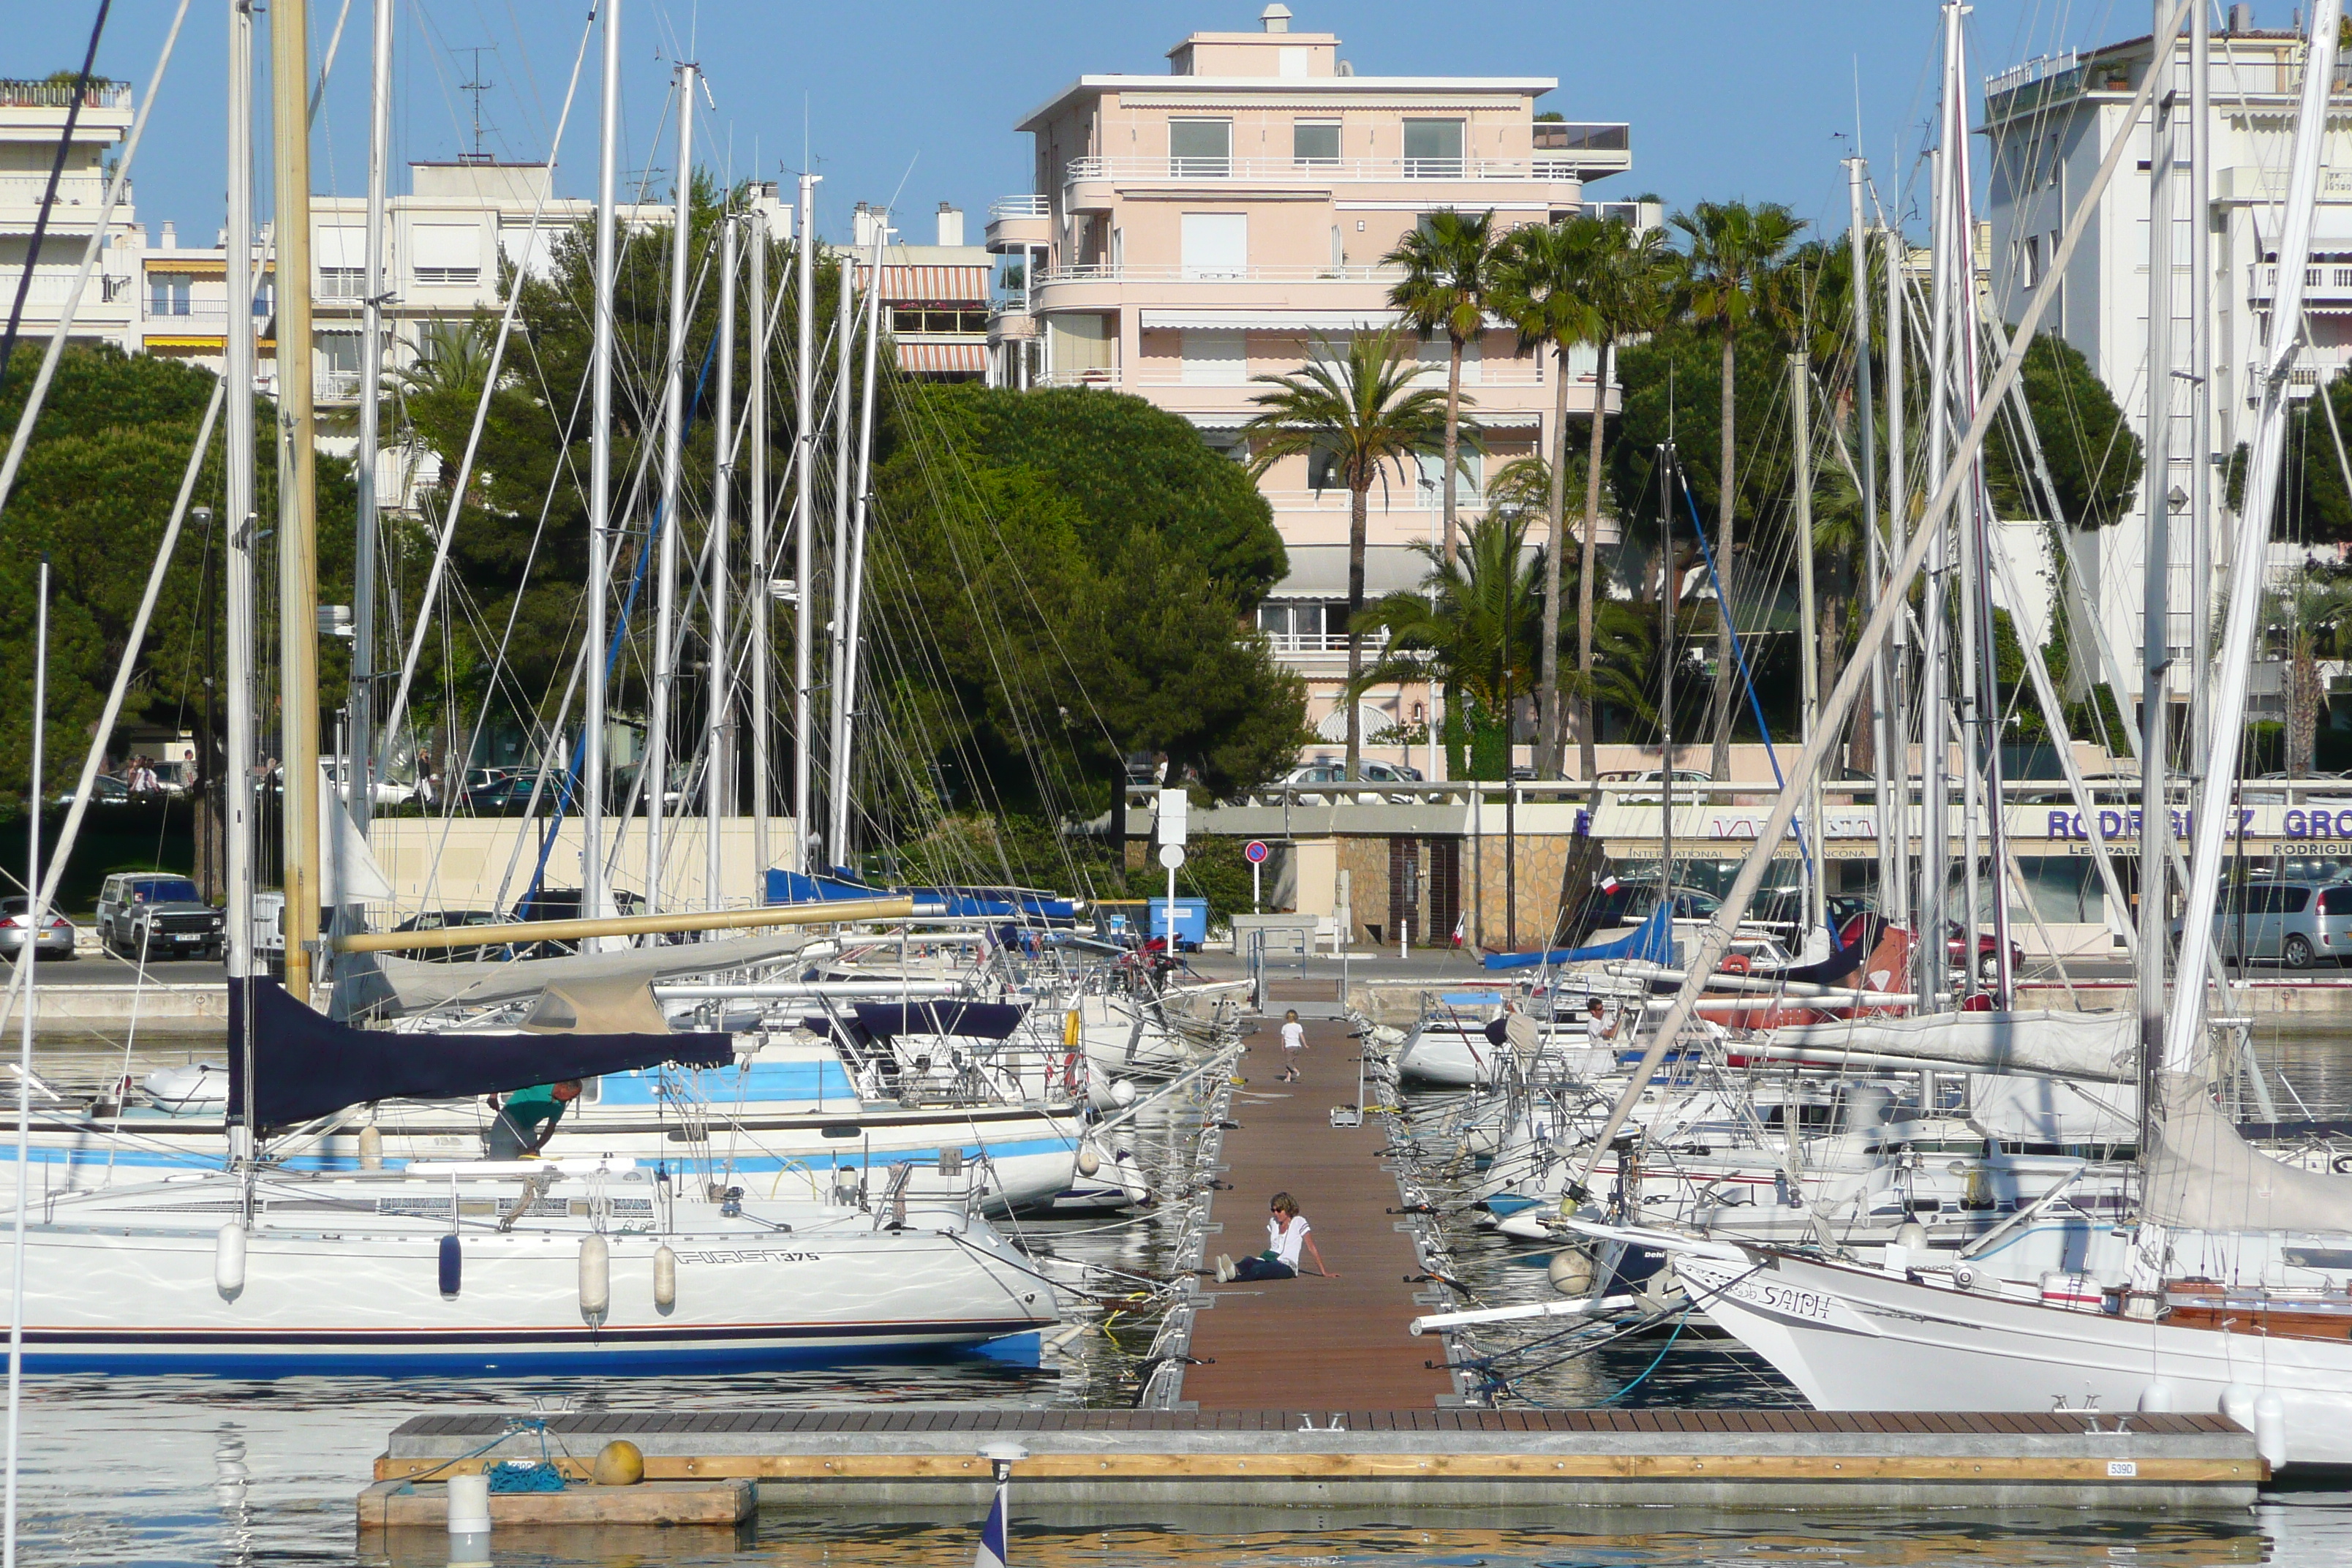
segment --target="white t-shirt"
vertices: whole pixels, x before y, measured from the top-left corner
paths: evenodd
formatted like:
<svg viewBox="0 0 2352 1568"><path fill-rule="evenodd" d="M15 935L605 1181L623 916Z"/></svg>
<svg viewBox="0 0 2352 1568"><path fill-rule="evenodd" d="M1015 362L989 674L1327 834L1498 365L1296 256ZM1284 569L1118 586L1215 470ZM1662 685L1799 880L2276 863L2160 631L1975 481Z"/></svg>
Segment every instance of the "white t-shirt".
<svg viewBox="0 0 2352 1568"><path fill-rule="evenodd" d="M1286 1226L1272 1215L1268 1217L1267 1227L1270 1250L1275 1252L1281 1261L1296 1270L1299 1266L1302 1246L1310 1228L1303 1215L1291 1217Z"/></svg>
<svg viewBox="0 0 2352 1568"><path fill-rule="evenodd" d="M1297 1050L1305 1048L1304 1028L1297 1021L1286 1021L1281 1031L1281 1042L1285 1050Z"/></svg>

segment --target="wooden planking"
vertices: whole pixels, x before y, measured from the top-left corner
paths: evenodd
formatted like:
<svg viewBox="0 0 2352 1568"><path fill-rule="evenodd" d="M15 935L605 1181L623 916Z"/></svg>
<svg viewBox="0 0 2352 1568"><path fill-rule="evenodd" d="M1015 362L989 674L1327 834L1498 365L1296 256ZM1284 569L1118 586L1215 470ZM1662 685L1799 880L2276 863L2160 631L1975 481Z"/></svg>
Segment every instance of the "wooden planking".
<svg viewBox="0 0 2352 1568"><path fill-rule="evenodd" d="M688 1479L650 1479L632 1487L572 1487L552 1493L493 1493L488 1500L493 1529L520 1526L609 1525L731 1527L756 1513L757 1491L750 1477ZM430 1484L406 1487L387 1479L362 1489L357 1500L357 1520L362 1529L446 1528L448 1515L446 1487Z"/></svg>
<svg viewBox="0 0 2352 1568"><path fill-rule="evenodd" d="M1191 1353L1213 1363L1186 1368L1181 1393L1204 1412L1281 1410L1312 1414L1318 1426L1346 1408L1429 1409L1454 1387L1447 1373L1424 1367L1440 1345L1409 1337L1405 1324L1423 1311L1402 1277L1421 1272L1410 1237L1394 1230L1395 1185L1375 1161L1386 1145L1376 1117L1354 1130L1331 1127L1329 1110L1357 1100L1359 1043L1341 1021L1303 1020L1308 1044L1299 1083L1276 1083L1282 1065L1277 1012L1255 1037L1242 1070L1249 1083L1236 1091L1222 1152L1231 1190L1214 1199L1214 1215L1225 1226L1211 1247L1238 1258L1264 1248L1267 1202L1274 1192L1286 1189L1298 1199L1325 1259L1339 1278L1205 1286L1220 1300L1195 1320Z"/></svg>

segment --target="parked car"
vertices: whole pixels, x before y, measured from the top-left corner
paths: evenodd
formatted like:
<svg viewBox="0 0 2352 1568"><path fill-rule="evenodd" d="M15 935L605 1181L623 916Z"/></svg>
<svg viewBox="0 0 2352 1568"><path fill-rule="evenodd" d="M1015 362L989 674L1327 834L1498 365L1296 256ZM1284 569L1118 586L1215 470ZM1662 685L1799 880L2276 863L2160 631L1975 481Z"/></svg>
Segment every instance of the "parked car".
<svg viewBox="0 0 2352 1568"><path fill-rule="evenodd" d="M1662 769L1635 772L1603 773L1596 780L1615 801L1621 804L1664 805L1665 776ZM1711 784L1711 774L1702 770L1676 768L1672 774L1676 801L1685 804L1696 800L1695 787Z"/></svg>
<svg viewBox="0 0 2352 1568"><path fill-rule="evenodd" d="M506 923L508 918L494 910L426 910L402 921L393 929L397 931L436 931L459 927L497 925ZM513 943L492 942L415 950L404 956L433 962L502 960L516 956Z"/></svg>
<svg viewBox="0 0 2352 1568"><path fill-rule="evenodd" d="M2221 889L2214 914L2214 939L2224 959L2241 963L2269 959L2293 970L2307 969L2324 959L2341 963L2352 951L2352 881L2334 881L2318 887L2306 882L2263 879ZM2171 927L2176 942L2183 922L2176 919Z"/></svg>
<svg viewBox="0 0 2352 1568"><path fill-rule="evenodd" d="M1989 982L1997 978L1999 945L1993 932L1979 931L1975 947L1975 974L1979 981ZM1965 930L1959 922L1954 921L1947 925L1948 963L1955 969L1966 967L1969 962ZM2021 972L2023 964L2022 946L2012 939L2010 944L2011 971L2013 975Z"/></svg>
<svg viewBox="0 0 2352 1568"><path fill-rule="evenodd" d="M121 805L131 802L132 794L125 781L113 775L101 773L93 778L90 792L90 804L97 805ZM75 791L69 789L56 795L53 805L70 805L76 797Z"/></svg>
<svg viewBox="0 0 2352 1568"><path fill-rule="evenodd" d="M76 929L70 921L53 910L48 912L42 929L37 933L30 932L30 900L24 896L0 899L0 953L21 953L29 934L33 937L35 956L70 959L75 956Z"/></svg>
<svg viewBox="0 0 2352 1568"><path fill-rule="evenodd" d="M1326 762L1308 764L1297 768L1282 782L1293 785L1349 784L1345 763ZM1394 784L1411 784L1420 782L1418 772L1381 761L1366 759L1360 763L1357 783L1383 783ZM1359 804L1376 804L1384 799L1401 804L1411 800L1409 795L1357 793L1355 799ZM1302 794L1297 798L1304 804L1334 804L1332 797Z"/></svg>
<svg viewBox="0 0 2352 1568"><path fill-rule="evenodd" d="M530 775L511 775L477 788L470 788L466 792L465 804L468 811L480 815L502 815L523 812L529 808L534 794L535 776ZM551 787L541 795L541 809L550 810L558 795L560 781L551 781Z"/></svg>
<svg viewBox="0 0 2352 1568"><path fill-rule="evenodd" d="M183 877L148 873L121 873L109 877L101 888L95 921L101 946L133 959L193 958L219 959L225 942L225 914L204 900L193 879Z"/></svg>

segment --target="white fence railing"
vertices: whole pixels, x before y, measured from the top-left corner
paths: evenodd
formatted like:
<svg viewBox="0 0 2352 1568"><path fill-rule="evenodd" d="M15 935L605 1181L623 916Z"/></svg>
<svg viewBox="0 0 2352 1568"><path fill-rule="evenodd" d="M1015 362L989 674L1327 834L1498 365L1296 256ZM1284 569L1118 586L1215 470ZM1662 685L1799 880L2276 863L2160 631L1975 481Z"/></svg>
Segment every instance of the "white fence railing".
<svg viewBox="0 0 2352 1568"><path fill-rule="evenodd" d="M1019 218L1043 218L1050 216L1049 199L1045 195L1032 194L1001 197L992 202L989 211L991 220Z"/></svg>
<svg viewBox="0 0 2352 1568"><path fill-rule="evenodd" d="M1374 265L1332 267L1313 265L1270 266L1266 265L1179 262L1145 264L1111 263L1066 266L1048 271L1036 280L1037 286L1110 281L1190 282L1260 282L1277 281L1360 283L1392 283L1404 276L1402 268Z"/></svg>
<svg viewBox="0 0 2352 1568"><path fill-rule="evenodd" d="M1305 184L1440 181L1521 182L1577 181L1594 167L1620 168L1629 161L1626 149L1589 146L1549 152L1531 159L1504 160L1469 158L1334 159L1284 157L1104 157L1071 159L1066 165L1065 181L1103 180L1188 181L1229 179Z"/></svg>

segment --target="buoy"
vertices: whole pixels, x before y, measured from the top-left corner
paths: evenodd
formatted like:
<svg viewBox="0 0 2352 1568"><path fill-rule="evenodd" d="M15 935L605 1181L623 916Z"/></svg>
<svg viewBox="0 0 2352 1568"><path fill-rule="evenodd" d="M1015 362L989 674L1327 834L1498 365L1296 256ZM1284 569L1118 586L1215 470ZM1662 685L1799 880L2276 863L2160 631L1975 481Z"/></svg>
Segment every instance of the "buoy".
<svg viewBox="0 0 2352 1568"><path fill-rule="evenodd" d="M1101 1163L1099 1155L1090 1142L1081 1141L1076 1152L1076 1167L1081 1175L1091 1178L1099 1171Z"/></svg>
<svg viewBox="0 0 2352 1568"><path fill-rule="evenodd" d="M608 1310L610 1296L610 1247L603 1235L590 1234L582 1240L579 1256L579 1302L583 1316L592 1320L601 1318Z"/></svg>
<svg viewBox="0 0 2352 1568"><path fill-rule="evenodd" d="M2147 1384L2140 1393L2137 1402L2137 1408L2144 1413L2157 1414L2172 1412L2174 1408L2174 1389L2159 1378Z"/></svg>
<svg viewBox="0 0 2352 1568"><path fill-rule="evenodd" d="M637 1484L645 1479L645 1458L639 1447L629 1441L616 1439L606 1444L598 1453L592 1467L591 1479L596 1486L629 1486Z"/></svg>
<svg viewBox="0 0 2352 1568"><path fill-rule="evenodd" d="M380 1171L383 1168L382 1133L377 1126L371 1124L362 1128L358 1136L358 1151L360 1168L368 1171Z"/></svg>
<svg viewBox="0 0 2352 1568"><path fill-rule="evenodd" d="M2275 1392L2265 1390L2255 1398L2252 1405L2253 1428L2257 1455L2274 1471L2284 1465L2288 1458L2283 1399Z"/></svg>
<svg viewBox="0 0 2352 1568"><path fill-rule="evenodd" d="M485 1474L451 1474L447 1485L447 1529L450 1568L476 1568L491 1563L490 1547L491 1522L488 1496L488 1477Z"/></svg>
<svg viewBox="0 0 2352 1568"><path fill-rule="evenodd" d="M234 1221L222 1225L216 1234L215 1277L216 1289L224 1298L233 1298L242 1291L246 1279L247 1237L241 1222Z"/></svg>
<svg viewBox="0 0 2352 1568"><path fill-rule="evenodd" d="M452 1232L440 1237L438 1255L438 1278L440 1293L446 1299L455 1299L460 1292L462 1267L462 1256L459 1237Z"/></svg>
<svg viewBox="0 0 2352 1568"><path fill-rule="evenodd" d="M666 1311L674 1307L677 1298L677 1256L666 1244L657 1247L655 1257L653 1293L656 1308Z"/></svg>
<svg viewBox="0 0 2352 1568"><path fill-rule="evenodd" d="M1581 1250L1573 1247L1561 1250L1553 1256L1548 1271L1549 1281L1555 1289L1566 1296L1580 1297L1591 1294L1594 1281L1594 1268L1591 1258Z"/></svg>
<svg viewBox="0 0 2352 1568"><path fill-rule="evenodd" d="M1113 1080L1110 1089L1110 1097L1118 1107L1125 1108L1132 1104L1135 1099L1136 1091L1132 1083L1125 1079Z"/></svg>

